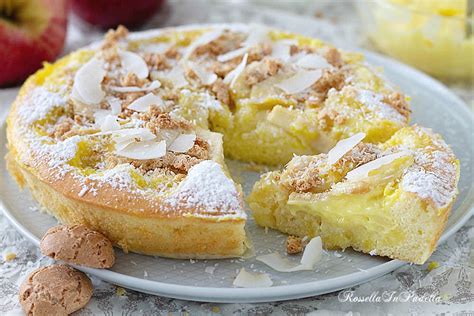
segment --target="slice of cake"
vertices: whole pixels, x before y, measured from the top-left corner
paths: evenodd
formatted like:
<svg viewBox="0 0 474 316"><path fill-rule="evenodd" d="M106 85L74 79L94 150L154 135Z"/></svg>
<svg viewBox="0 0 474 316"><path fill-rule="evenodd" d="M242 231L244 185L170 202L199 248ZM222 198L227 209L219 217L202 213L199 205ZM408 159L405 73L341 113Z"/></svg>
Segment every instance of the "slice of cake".
<svg viewBox="0 0 474 316"><path fill-rule="evenodd" d="M321 236L324 246L329 249L344 249L350 247L359 251L420 264L424 263L434 250L445 225L457 192L457 184L459 176L459 162L440 136L425 128L414 126L401 129L386 142L378 145L363 142L364 134L357 134L340 142L327 154L294 157L283 170L265 173L255 185L248 201L257 222L261 226L273 228L292 235L303 236Z"/></svg>

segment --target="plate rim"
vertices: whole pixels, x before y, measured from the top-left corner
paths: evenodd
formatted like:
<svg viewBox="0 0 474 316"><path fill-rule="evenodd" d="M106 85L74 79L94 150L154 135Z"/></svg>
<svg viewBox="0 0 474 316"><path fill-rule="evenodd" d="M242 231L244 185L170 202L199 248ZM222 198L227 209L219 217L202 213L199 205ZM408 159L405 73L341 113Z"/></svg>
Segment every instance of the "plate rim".
<svg viewBox="0 0 474 316"><path fill-rule="evenodd" d="M352 273L334 278L290 285L279 285L267 288L263 291L259 288L207 287L175 284L158 281L148 280L123 274L109 270L95 269L73 265L77 269L101 279L107 282L140 292L185 300L221 303L249 303L268 302L295 299L330 293L364 283L391 272L408 263L398 260L391 260L366 270ZM450 113L455 115L462 121L469 120L474 121L474 115L463 101L441 82L412 67L386 56L362 49L355 49L363 53L369 63L382 64L391 64L407 75L411 75L431 86L453 101L450 106L457 108ZM474 186L471 185L465 200L459 207L464 207L465 203L471 204L466 206L466 211L451 228L443 232L437 245L443 243L466 223L474 213ZM9 222L27 239L39 247L39 239L22 225L0 198L0 209ZM7 122L2 122L1 129L5 129Z"/></svg>

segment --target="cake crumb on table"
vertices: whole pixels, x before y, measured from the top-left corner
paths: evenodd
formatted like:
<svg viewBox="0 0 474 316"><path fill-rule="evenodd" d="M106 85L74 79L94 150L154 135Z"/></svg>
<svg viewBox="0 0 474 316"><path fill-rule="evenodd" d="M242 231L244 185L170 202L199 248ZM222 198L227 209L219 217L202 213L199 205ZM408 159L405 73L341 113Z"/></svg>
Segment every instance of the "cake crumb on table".
<svg viewBox="0 0 474 316"><path fill-rule="evenodd" d="M17 257L16 253L12 252L7 252L3 254L3 257L4 261L9 262L9 261L13 261Z"/></svg>

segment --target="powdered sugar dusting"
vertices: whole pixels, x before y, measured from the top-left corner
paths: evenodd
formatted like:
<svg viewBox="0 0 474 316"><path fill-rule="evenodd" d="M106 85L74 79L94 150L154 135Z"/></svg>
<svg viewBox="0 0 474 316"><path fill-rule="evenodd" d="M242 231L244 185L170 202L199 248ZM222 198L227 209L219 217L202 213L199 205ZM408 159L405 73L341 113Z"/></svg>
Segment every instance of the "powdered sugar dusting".
<svg viewBox="0 0 474 316"><path fill-rule="evenodd" d="M367 107L371 111L383 119L391 120L402 124L406 123L406 118L396 110L387 104L383 102L383 95L375 93L371 91L367 90L359 90L358 93L357 100Z"/></svg>
<svg viewBox="0 0 474 316"><path fill-rule="evenodd" d="M438 207L445 207L455 198L457 191L456 185L457 173L457 169L453 161L455 158L451 150L444 141L436 137L430 130L418 127L415 127L419 134L428 134L433 138L435 147L429 147L424 150L415 154L415 164L406 170L401 183L402 188L406 191L416 193L423 199L429 199Z"/></svg>
<svg viewBox="0 0 474 316"><path fill-rule="evenodd" d="M48 113L56 107L63 107L66 103L67 99L62 94L58 93L51 92L46 89L42 87L38 87L33 90L29 95L27 99L18 110L18 114L25 123L30 124L38 120L45 118Z"/></svg>
<svg viewBox="0 0 474 316"><path fill-rule="evenodd" d="M93 180L97 180L111 185L114 189L125 190L130 190L133 180L130 173L133 167L129 164L120 164L114 168L95 174L89 176L89 179Z"/></svg>
<svg viewBox="0 0 474 316"><path fill-rule="evenodd" d="M165 201L174 206L183 205L189 207L199 207L204 209L208 212L226 212L224 213L234 212L239 213L240 217L245 217L241 206L238 192L232 180L227 177L224 173L221 166L217 163L211 160L206 160L192 167L189 172L186 178L180 185L175 193Z"/></svg>
<svg viewBox="0 0 474 316"><path fill-rule="evenodd" d="M220 102L212 95L207 92L204 92L199 94L200 97L198 102L196 102L196 105L198 105L206 109L210 109L218 111L222 111L224 109L223 108Z"/></svg>
<svg viewBox="0 0 474 316"><path fill-rule="evenodd" d="M434 202L437 207L445 207L453 200L457 192L455 180L456 178L456 168L454 164L449 162L449 156L446 152L436 151L431 153L418 155L415 159L416 164L408 169L404 174L401 185L405 191L416 193L423 199L429 199Z"/></svg>
<svg viewBox="0 0 474 316"><path fill-rule="evenodd" d="M67 164L71 159L75 157L77 150L77 145L81 139L79 136L73 136L62 142L51 144L47 144L43 143L43 138L35 139L29 142L29 147L31 152L26 153L22 160L31 162L34 164L40 163L42 161L46 161L52 175L53 175L58 179L63 178L65 174L73 169L72 167ZM34 156L33 160L30 159Z"/></svg>
<svg viewBox="0 0 474 316"><path fill-rule="evenodd" d="M62 142L59 142L53 145L49 146L44 146L43 149L44 152L49 154L50 159L48 163L51 168L56 168L71 160L76 155L77 149L77 145L81 139L78 135L71 137Z"/></svg>

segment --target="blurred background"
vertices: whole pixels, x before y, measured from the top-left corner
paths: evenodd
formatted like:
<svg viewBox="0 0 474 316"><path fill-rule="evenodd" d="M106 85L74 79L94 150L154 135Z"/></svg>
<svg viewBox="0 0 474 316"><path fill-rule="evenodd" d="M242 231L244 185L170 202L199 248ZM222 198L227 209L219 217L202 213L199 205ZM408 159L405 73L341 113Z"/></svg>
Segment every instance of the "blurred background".
<svg viewBox="0 0 474 316"><path fill-rule="evenodd" d="M69 0L0 0L0 63L7 65L0 75L0 86L7 87L17 86L45 60L51 61L64 54L99 39L108 28L123 24L134 30L138 30L194 23L237 22L250 23L261 23L320 38L344 49L360 48L377 51L411 65L443 81L474 109L473 93L474 71L473 0L289 0L285 1L267 0Z"/></svg>

